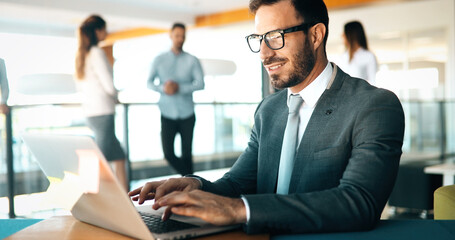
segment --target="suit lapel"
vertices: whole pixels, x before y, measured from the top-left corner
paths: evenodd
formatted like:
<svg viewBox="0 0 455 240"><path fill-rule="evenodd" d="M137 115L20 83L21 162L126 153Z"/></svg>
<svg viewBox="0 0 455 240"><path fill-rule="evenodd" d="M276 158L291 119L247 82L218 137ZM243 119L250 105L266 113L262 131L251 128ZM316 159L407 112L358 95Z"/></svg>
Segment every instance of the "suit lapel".
<svg viewBox="0 0 455 240"><path fill-rule="evenodd" d="M305 179L303 175L305 171L305 167L312 158L312 155L314 151L315 145L318 141L318 137L324 129L329 121L331 121L337 113L338 102L340 101L339 91L338 90L341 85L343 77L338 73L337 68L334 64L334 71L333 76L326 90L321 96L316 106L310 119L297 151L290 186L289 193L293 193L297 190L300 179Z"/></svg>
<svg viewBox="0 0 455 240"><path fill-rule="evenodd" d="M274 193L276 188L279 165L282 143L288 115L287 98L287 94L285 90L283 90L282 96L280 99L280 103L277 104L277 107L273 114L272 125L272 129L264 129L264 132L271 134L265 138L267 138L267 151L266 161L264 169L266 174L264 178L266 182L265 187L265 193Z"/></svg>

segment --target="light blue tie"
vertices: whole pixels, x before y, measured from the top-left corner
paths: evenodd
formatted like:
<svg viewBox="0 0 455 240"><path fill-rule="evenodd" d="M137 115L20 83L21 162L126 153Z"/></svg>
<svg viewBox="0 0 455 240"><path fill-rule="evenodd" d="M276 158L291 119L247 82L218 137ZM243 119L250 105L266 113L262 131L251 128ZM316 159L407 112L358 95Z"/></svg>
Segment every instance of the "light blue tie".
<svg viewBox="0 0 455 240"><path fill-rule="evenodd" d="M291 177L293 169L294 162L294 158L296 151L296 146L298 133L299 119L299 110L303 100L300 95L292 95L291 93L289 104L289 113L286 127L283 139L280 161L278 177L277 188L277 194L288 194Z"/></svg>

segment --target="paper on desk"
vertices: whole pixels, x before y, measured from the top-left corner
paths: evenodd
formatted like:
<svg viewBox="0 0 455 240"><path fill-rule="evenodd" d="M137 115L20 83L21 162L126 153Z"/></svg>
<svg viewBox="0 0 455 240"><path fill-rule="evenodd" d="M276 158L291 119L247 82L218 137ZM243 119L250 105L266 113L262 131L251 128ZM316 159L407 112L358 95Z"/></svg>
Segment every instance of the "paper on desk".
<svg viewBox="0 0 455 240"><path fill-rule="evenodd" d="M96 154L90 150L77 150L79 165L78 173L64 171L64 178L62 179L52 177L48 177L50 185L46 192L48 199L48 201L64 209L71 210L74 205L84 193L98 193L99 189L99 160Z"/></svg>

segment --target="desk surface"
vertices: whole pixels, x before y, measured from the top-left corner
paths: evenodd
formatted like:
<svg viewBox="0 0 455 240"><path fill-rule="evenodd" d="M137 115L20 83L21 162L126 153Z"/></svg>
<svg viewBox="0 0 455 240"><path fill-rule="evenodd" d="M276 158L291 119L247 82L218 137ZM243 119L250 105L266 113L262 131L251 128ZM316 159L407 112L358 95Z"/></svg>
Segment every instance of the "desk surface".
<svg viewBox="0 0 455 240"><path fill-rule="evenodd" d="M455 175L455 164L453 163L443 163L445 164L432 165L424 168L425 173L438 174L442 174L446 173Z"/></svg>
<svg viewBox="0 0 455 240"><path fill-rule="evenodd" d="M320 234L310 234L288 235L272 236L271 240L295 240L299 239L312 240L362 240L366 239L371 240L394 240L411 239L415 240L426 239L451 240L455 239L455 220L381 220L379 224L374 230L363 232L330 233ZM12 235L4 240L29 239L98 239L126 240L131 238L87 224L78 221L71 216L60 216L41 221L33 218L21 223L25 224L29 224L30 226ZM247 235L240 231L236 231L200 238L202 240L238 239L259 240L269 239L269 235ZM2 234L4 229L13 224L17 220L0 220Z"/></svg>
<svg viewBox="0 0 455 240"><path fill-rule="evenodd" d="M89 240L94 239L98 240L102 239L117 240L131 240L132 238L88 224L81 222L70 216L56 216L39 222L28 227L6 238L5 240L33 240L38 239L61 240L65 239L66 240L80 239ZM245 239L252 240L264 240L269 239L269 236L265 234L261 235L249 235L239 230L205 237L197 238L201 240ZM4 223L8 223L5 219Z"/></svg>
<svg viewBox="0 0 455 240"><path fill-rule="evenodd" d="M452 185L455 183L454 179L455 173L455 164L453 163L443 163L445 164L441 164L429 166L424 168L424 172L428 174L439 174L443 175L443 185L445 186Z"/></svg>

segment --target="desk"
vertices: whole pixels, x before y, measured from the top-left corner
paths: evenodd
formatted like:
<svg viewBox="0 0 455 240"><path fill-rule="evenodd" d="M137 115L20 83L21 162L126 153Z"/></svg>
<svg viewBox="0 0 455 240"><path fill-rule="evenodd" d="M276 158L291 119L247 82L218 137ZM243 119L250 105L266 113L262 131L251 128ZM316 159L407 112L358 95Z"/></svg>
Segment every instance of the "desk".
<svg viewBox="0 0 455 240"><path fill-rule="evenodd" d="M320 234L306 234L288 235L272 236L271 240L296 240L300 239L309 240L362 240L366 239L371 240L400 240L404 239L423 240L431 239L444 240L451 240L455 239L455 220L381 220L379 224L374 230L363 232L330 233ZM5 239L6 240L27 239L91 239L130 240L130 238L87 224L77 221L71 216L58 216L42 221L27 228ZM262 240L269 239L269 235L247 235L240 231L236 231L199 238L201 240L244 239L253 240ZM4 220L2 223L9 224L8 220Z"/></svg>
<svg viewBox="0 0 455 240"><path fill-rule="evenodd" d="M454 184L455 170L455 164L453 163L444 163L446 164L441 164L425 167L424 172L428 174L438 174L443 175L443 186L452 185Z"/></svg>
<svg viewBox="0 0 455 240"><path fill-rule="evenodd" d="M5 240L35 240L39 239L54 240L73 240L77 239L92 240L108 239L111 240L132 240L132 238L88 224L81 222L70 216L55 216L37 223L35 224L31 223L30 226L6 238ZM259 240L265 240L270 238L267 234L257 235L249 235L239 230L230 232L198 238L200 240L227 240L236 239ZM8 225L7 219L4 224Z"/></svg>

